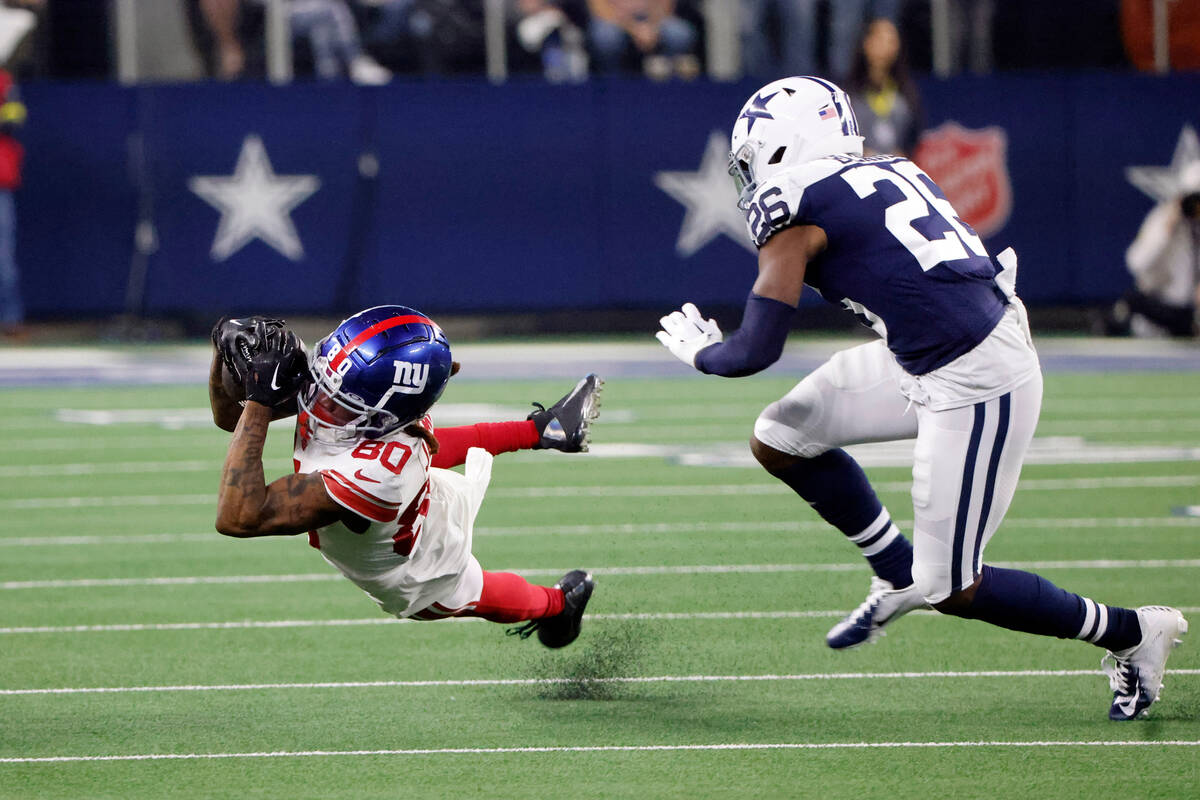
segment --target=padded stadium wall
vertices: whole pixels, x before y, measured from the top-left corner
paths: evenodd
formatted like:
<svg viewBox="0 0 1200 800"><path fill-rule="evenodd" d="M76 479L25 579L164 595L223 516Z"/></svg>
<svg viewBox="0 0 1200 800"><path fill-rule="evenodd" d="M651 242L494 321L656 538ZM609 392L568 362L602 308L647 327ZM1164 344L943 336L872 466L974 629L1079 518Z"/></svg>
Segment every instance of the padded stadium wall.
<svg viewBox="0 0 1200 800"><path fill-rule="evenodd" d="M480 82L397 82L379 89L303 82L280 88L254 84L194 84L129 88L106 84L31 84L23 87L28 106L25 183L18 195L18 254L26 303L32 318L94 317L130 310L147 316L210 315L235 308L331 316L379 302L400 301L436 313L556 312L670 308L687 298L703 306L739 308L756 274L724 165L728 128L753 84L596 81L566 88L530 80L495 86ZM1031 306L1082 306L1110 301L1129 285L1122 256L1153 201L1126 180L1128 166L1168 166L1186 125L1199 123L1200 75L1154 76L1112 73L974 77L922 82L929 132L924 159L967 218L983 228L991 252L1013 245L1021 256L1021 292Z"/></svg>

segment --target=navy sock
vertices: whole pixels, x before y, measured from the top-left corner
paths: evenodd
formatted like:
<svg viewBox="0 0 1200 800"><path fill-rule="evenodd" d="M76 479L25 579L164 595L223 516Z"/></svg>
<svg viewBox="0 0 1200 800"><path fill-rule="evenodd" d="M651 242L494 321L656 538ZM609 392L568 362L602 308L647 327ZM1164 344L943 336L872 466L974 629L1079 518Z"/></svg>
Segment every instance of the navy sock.
<svg viewBox="0 0 1200 800"><path fill-rule="evenodd" d="M899 589L911 585L912 546L890 519L890 515L882 505L858 463L842 449L834 449L813 458L802 458L785 469L770 473L785 483L812 506L822 518L837 528L858 547L877 575Z"/></svg>
<svg viewBox="0 0 1200 800"><path fill-rule="evenodd" d="M1036 574L1018 570L998 568L985 565L972 604L962 616L981 620L1012 630L1067 639L1081 639L1110 650L1122 650L1137 644L1142 637L1136 611L1124 608L1107 606L1062 589Z"/></svg>

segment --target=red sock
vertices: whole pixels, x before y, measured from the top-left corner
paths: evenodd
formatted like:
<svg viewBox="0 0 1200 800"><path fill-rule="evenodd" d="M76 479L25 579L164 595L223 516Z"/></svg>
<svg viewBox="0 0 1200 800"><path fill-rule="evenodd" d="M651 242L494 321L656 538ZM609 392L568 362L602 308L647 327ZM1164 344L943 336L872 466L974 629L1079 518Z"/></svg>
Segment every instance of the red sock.
<svg viewBox="0 0 1200 800"><path fill-rule="evenodd" d="M446 428L436 428L434 432L439 441L439 452L432 458L432 466L446 468L457 466L465 462L467 450L471 447L481 447L494 455L533 447L541 438L532 420L519 421L495 423L484 423Z"/></svg>
<svg viewBox="0 0 1200 800"><path fill-rule="evenodd" d="M554 616L561 612L564 604L562 590L528 583L525 579L513 573L484 571L482 592L473 613L466 613L461 616L474 616L501 623L509 623Z"/></svg>

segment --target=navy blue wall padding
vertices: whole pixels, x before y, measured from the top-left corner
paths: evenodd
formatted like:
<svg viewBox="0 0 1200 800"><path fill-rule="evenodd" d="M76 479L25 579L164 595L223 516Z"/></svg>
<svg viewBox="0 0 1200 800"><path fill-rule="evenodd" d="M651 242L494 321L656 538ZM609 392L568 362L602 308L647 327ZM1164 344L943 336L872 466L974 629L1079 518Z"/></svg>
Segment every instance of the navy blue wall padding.
<svg viewBox="0 0 1200 800"><path fill-rule="evenodd" d="M19 263L29 315L108 314L123 311L139 215L154 224L142 310L150 314L258 309L279 313L342 313L380 302L402 302L430 312L627 308L672 309L688 299L705 308L740 307L756 275L756 261L732 215L694 228L690 248L676 248L689 209L655 182L660 173L697 173L708 149L710 174L722 170L729 126L754 85L595 80L580 86L552 86L531 79L494 87L482 81L397 82L381 88L301 82L284 88L242 83L125 88L110 84L26 84L25 185L17 194ZM922 83L930 128L951 119L969 128L1000 126L1006 133L1014 209L1006 225L986 239L993 253L1012 245L1020 255L1020 292L1029 304L1091 304L1117 298L1129 284L1122 255L1153 202L1126 181L1126 166L1169 164L1183 125L1199 123L1200 75L1093 74L968 77ZM294 261L256 238L222 261L210 255L221 214L188 188L195 176L231 176L247 137L260 137L276 175L313 175L320 187L289 212L304 253ZM716 204L735 202L731 180L713 182Z"/></svg>

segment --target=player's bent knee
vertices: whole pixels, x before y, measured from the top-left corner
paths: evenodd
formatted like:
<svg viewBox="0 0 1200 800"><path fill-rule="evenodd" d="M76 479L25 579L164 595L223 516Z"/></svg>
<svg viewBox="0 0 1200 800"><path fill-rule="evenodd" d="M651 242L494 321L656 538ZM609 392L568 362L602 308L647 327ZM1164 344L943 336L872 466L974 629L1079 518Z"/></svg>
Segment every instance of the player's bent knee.
<svg viewBox="0 0 1200 800"><path fill-rule="evenodd" d="M960 591L953 593L944 600L931 604L934 609L943 614L962 617L966 616L971 603L965 592Z"/></svg>
<svg viewBox="0 0 1200 800"><path fill-rule="evenodd" d="M793 465L799 460L798 456L783 452L765 444L753 435L750 441L751 452L759 463L769 472L776 472L784 470Z"/></svg>
<svg viewBox="0 0 1200 800"><path fill-rule="evenodd" d="M922 569L921 564L914 562L912 572L914 586L929 605L942 613L952 614L951 609L956 606L956 592L947 593L947 586L948 582L944 573L939 570Z"/></svg>
<svg viewBox="0 0 1200 800"><path fill-rule="evenodd" d="M964 588L953 591L944 599L929 603L934 609L944 614L968 618L972 617L970 611L973 604L976 591L979 584L978 577L974 583ZM929 600L928 594L925 599Z"/></svg>

